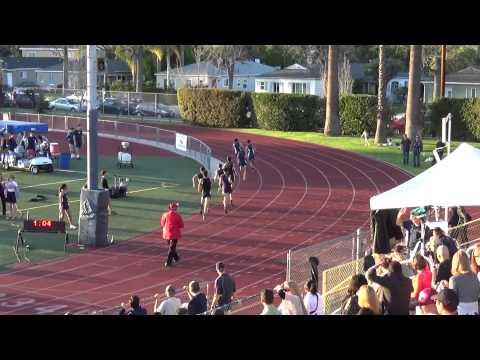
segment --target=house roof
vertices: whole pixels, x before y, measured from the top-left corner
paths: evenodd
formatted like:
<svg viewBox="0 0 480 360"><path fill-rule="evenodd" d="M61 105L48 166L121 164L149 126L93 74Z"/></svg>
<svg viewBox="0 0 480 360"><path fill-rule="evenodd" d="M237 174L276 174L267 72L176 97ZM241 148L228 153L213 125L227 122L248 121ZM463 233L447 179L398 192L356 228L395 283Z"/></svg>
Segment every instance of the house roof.
<svg viewBox="0 0 480 360"><path fill-rule="evenodd" d="M480 84L480 68L475 66L470 66L455 73L445 75L445 83L451 83L458 82L456 83Z"/></svg>
<svg viewBox="0 0 480 360"><path fill-rule="evenodd" d="M174 68L169 72L173 75L202 76L226 76L226 72L224 70L219 68L210 62L201 62L197 65L196 63L187 65L182 67ZM240 61L235 63L234 72L234 76L238 76L255 75L267 73L272 71L276 68L270 66L252 61ZM166 75L166 71L161 71L155 75Z"/></svg>
<svg viewBox="0 0 480 360"><path fill-rule="evenodd" d="M290 66L283 69L271 72L263 75L257 76L257 78L275 78L280 79L278 78L295 79L321 79L321 64L303 66L298 64L294 64Z"/></svg>
<svg viewBox="0 0 480 360"><path fill-rule="evenodd" d="M407 72L400 72L396 74L390 81L397 79L407 79L407 81L409 77L409 73ZM423 74L422 73L421 81L433 81L433 77Z"/></svg>
<svg viewBox="0 0 480 360"><path fill-rule="evenodd" d="M33 57L2 57L0 59L4 61L3 68L8 70L23 69L39 69L60 64L64 61L58 58L46 57L35 58Z"/></svg>
<svg viewBox="0 0 480 360"><path fill-rule="evenodd" d="M19 45L18 48L21 49L62 49L63 51L63 47L66 45ZM68 45L69 50L77 50L79 49L79 45Z"/></svg>

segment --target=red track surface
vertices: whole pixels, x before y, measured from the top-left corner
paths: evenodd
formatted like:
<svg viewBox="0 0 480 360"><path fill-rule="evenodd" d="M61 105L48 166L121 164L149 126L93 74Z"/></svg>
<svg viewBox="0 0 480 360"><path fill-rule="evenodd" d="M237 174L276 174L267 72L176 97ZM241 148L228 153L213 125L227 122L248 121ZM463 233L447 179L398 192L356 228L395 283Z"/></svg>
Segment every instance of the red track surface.
<svg viewBox="0 0 480 360"><path fill-rule="evenodd" d="M206 224L198 214L187 219L183 238L179 242L180 262L170 269L163 268L167 248L158 231L108 248L88 251L84 254L44 263L25 265L8 273L0 274L0 314L66 313L108 308L128 299L129 294L135 293L144 298L163 292L166 284L174 284L178 289L193 279L210 280L215 279L214 263L221 260L227 264L228 272L235 275L239 297L256 294L264 287L272 287L284 280L286 251L290 248L328 240L350 233L367 223L370 197L408 179L410 175L392 166L351 153L303 143L249 135L257 149L257 171L248 170L247 182L241 183L234 195L235 209L226 216L219 205L212 206ZM211 146L214 156L223 158L232 151L232 139L237 136L245 144L248 135L218 130L177 126L178 131L198 137ZM101 149L109 148L110 143L103 139ZM137 155L145 147L135 146ZM148 312L152 312L152 303L147 303Z"/></svg>

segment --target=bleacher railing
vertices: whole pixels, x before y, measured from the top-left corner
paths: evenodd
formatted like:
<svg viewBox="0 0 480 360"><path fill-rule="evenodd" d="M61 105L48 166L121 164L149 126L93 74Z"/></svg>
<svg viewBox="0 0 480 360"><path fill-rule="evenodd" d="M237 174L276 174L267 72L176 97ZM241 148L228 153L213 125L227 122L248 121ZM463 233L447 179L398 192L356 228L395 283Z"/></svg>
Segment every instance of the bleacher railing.
<svg viewBox="0 0 480 360"><path fill-rule="evenodd" d="M97 127L99 136L101 137L141 144L163 149L197 161L208 169L210 173L214 173L218 165L219 160L212 157L212 152L210 147L202 141L192 136L184 135L172 130L162 129L158 127L143 125L133 122L113 120L98 119ZM66 132L70 128L74 128L80 125L85 131L86 127L86 117L72 116L62 116L51 114L28 113L16 112L9 115L12 120L47 123L50 131ZM178 137L183 137L187 139L186 148L179 145L177 141Z"/></svg>

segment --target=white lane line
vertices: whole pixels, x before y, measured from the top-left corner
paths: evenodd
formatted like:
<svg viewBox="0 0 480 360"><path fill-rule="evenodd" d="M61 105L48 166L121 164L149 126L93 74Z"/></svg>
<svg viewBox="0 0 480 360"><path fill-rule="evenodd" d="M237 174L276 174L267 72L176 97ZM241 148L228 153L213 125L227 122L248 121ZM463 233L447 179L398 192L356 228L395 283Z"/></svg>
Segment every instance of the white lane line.
<svg viewBox="0 0 480 360"><path fill-rule="evenodd" d="M42 187L51 185L55 185L59 184L68 183L87 180L85 179L87 178L83 178L79 179L76 179L59 181L55 182L39 184L26 186L22 186L21 189L26 189L31 188Z"/></svg>

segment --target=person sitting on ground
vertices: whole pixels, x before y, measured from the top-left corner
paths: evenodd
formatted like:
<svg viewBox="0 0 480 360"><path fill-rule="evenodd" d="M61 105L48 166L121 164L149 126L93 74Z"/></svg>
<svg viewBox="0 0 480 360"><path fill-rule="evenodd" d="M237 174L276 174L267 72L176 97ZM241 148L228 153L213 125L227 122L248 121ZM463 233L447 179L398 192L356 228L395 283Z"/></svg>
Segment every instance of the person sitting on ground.
<svg viewBox="0 0 480 360"><path fill-rule="evenodd" d="M435 279L435 283L437 287L441 286L444 287L448 287L448 283L451 276L452 276L451 271L451 260L448 249L445 245L439 245L437 249L436 255L438 263L439 263Z"/></svg>
<svg viewBox="0 0 480 360"><path fill-rule="evenodd" d="M140 299L137 295L133 295L129 300L129 304L131 308L130 310L126 311L125 307L126 307L124 303L121 304L121 309L119 315L147 315L147 310L144 308L140 306Z"/></svg>
<svg viewBox="0 0 480 360"><path fill-rule="evenodd" d="M349 286L347 290L347 294L345 298L344 298L342 302L341 313L343 315L355 315L359 312L360 308L358 304L358 297L357 293L361 286L369 284L363 274L357 274L352 276Z"/></svg>
<svg viewBox="0 0 480 360"><path fill-rule="evenodd" d="M480 283L480 244L477 244L473 250L471 256L471 262L470 260L471 266L471 270L477 277Z"/></svg>
<svg viewBox="0 0 480 360"><path fill-rule="evenodd" d="M259 315L281 315L281 312L273 305L274 301L274 292L270 289L263 289L261 292L260 296L261 302L263 306L263 310L261 314Z"/></svg>
<svg viewBox="0 0 480 360"><path fill-rule="evenodd" d="M370 286L366 285L362 285L358 291L358 299L359 311L356 315L381 315L381 307L374 289Z"/></svg>
<svg viewBox="0 0 480 360"><path fill-rule="evenodd" d="M282 285L278 285L274 290L278 293L282 301L278 309L284 315L307 315L307 312L303 303L300 292L297 285L294 281L285 281Z"/></svg>
<svg viewBox="0 0 480 360"><path fill-rule="evenodd" d="M421 291L419 295L418 304L416 315L439 315L436 307L436 298L437 292L432 288L428 288Z"/></svg>
<svg viewBox="0 0 480 360"><path fill-rule="evenodd" d="M175 297L175 289L172 285L168 285L165 290L165 294L167 298L159 304L158 303L160 297L159 293L154 295L155 299L154 312L160 315L177 315L177 312L181 305L181 302L179 298Z"/></svg>
<svg viewBox="0 0 480 360"><path fill-rule="evenodd" d="M454 290L448 288L445 288L437 295L436 300L436 308L439 315L458 315L457 309L459 304L458 296Z"/></svg>
<svg viewBox="0 0 480 360"><path fill-rule="evenodd" d="M452 257L452 276L449 281L449 288L455 291L458 296L459 301L458 308L458 315L474 315L479 313L479 305L478 301L480 297L480 283L476 275L471 271L470 262L467 254L464 250L460 250Z"/></svg>
<svg viewBox="0 0 480 360"><path fill-rule="evenodd" d="M408 315L409 313L410 295L413 291L412 281L403 275L402 271L402 267L400 263L396 261L392 261L388 258L385 258L382 263L378 264L367 272L367 279L371 282L376 283L382 286L383 294L383 302L385 309L385 314L394 315ZM384 268L388 268L388 273L384 276L378 276L375 271L381 266Z"/></svg>
<svg viewBox="0 0 480 360"><path fill-rule="evenodd" d="M308 314L309 315L324 315L324 306L323 299L321 295L317 289L317 285L316 281L311 279L307 281L304 288L305 294L303 301Z"/></svg>
<svg viewBox="0 0 480 360"><path fill-rule="evenodd" d="M205 313L207 310L207 299L205 295L200 290L200 285L198 281L191 281L188 288L187 293L190 300L188 304L188 315L196 315Z"/></svg>
<svg viewBox="0 0 480 360"><path fill-rule="evenodd" d="M412 264L413 269L415 270L417 274L413 280L413 291L411 294L411 298L418 301L418 297L421 291L426 288L430 288L432 283L432 274L427 261L421 254L417 254L413 259Z"/></svg>

